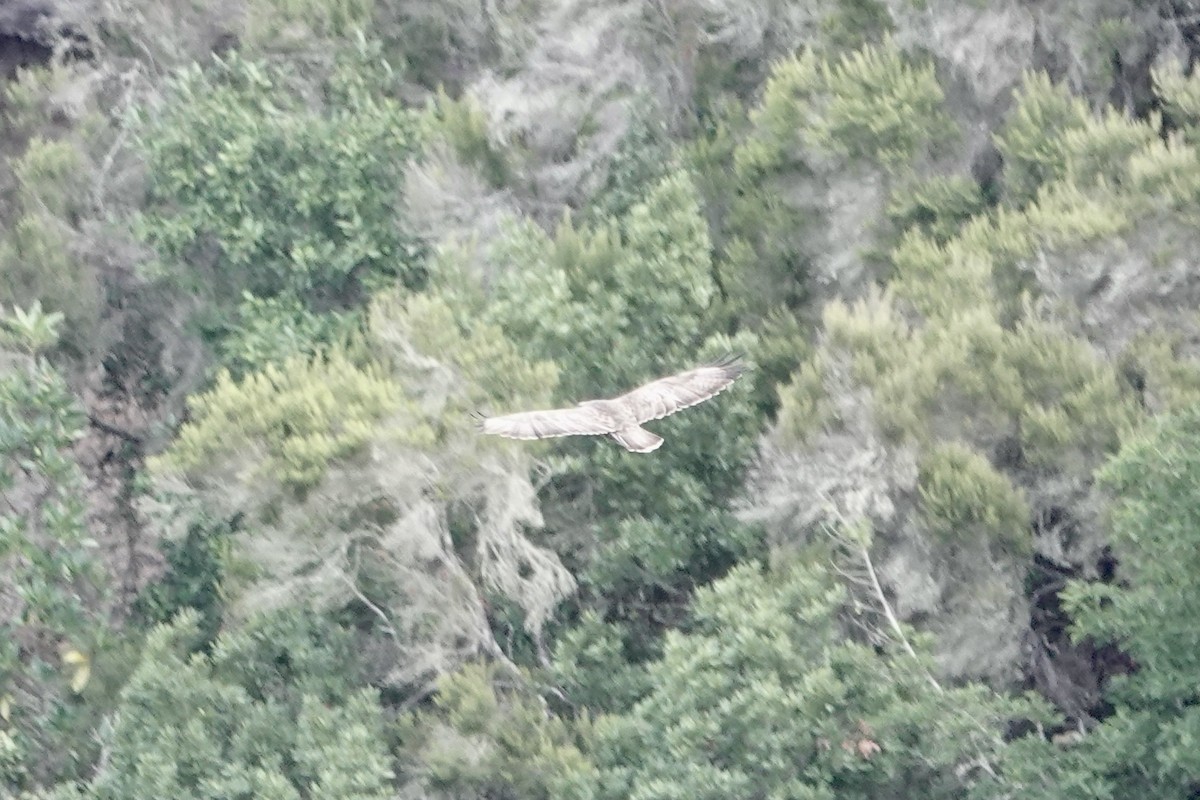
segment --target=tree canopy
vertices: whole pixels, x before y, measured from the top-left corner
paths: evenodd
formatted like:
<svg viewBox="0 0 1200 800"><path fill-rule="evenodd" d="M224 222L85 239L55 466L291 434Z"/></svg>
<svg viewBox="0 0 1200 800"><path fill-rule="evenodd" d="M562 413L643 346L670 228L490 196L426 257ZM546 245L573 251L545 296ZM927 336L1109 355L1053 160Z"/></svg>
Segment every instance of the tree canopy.
<svg viewBox="0 0 1200 800"><path fill-rule="evenodd" d="M1075 0L1043 9L878 0L474 3L463 0L231 0L188 4L128 0L87 10L47 2L44 25L1 16L0 108L0 796L20 798L563 798L1179 798L1200 794L1196 704L1200 553L1200 287L1195 262L1200 204L1200 79L1187 70L1200 54L1194 19L1178 4ZM731 354L749 367L719 398L647 425L666 440L653 454L632 453L598 436L521 443L480 435L472 418L606 397Z"/></svg>

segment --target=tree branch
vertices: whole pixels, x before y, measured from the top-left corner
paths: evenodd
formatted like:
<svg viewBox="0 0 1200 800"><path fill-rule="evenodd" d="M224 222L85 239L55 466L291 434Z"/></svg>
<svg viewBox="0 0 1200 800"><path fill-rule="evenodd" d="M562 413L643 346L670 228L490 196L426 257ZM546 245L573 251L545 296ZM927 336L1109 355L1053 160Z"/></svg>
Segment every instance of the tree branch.
<svg viewBox="0 0 1200 800"><path fill-rule="evenodd" d="M905 632L894 610L883 589L866 543L851 540L826 527L826 533L843 546L852 551L859 561L863 570L863 578L852 578L843 570L835 564L834 569L844 576L868 589L879 611L887 621L892 634L891 638L899 644L911 658L920 663L920 659ZM922 671L927 681L934 690L940 694L944 694L944 689L932 674L922 666ZM844 529L849 529L850 525L833 503L827 500L828 507Z"/></svg>
<svg viewBox="0 0 1200 800"><path fill-rule="evenodd" d="M116 436L133 445L140 447L143 443L143 439L137 435L102 420L90 412L87 415L89 422L92 426L106 433Z"/></svg>
<svg viewBox="0 0 1200 800"><path fill-rule="evenodd" d="M863 567L871 595L888 623L894 641L898 642L907 654L920 665L923 676L939 696L946 696L946 691L933 675L925 668L899 620L892 605L884 592L866 542L841 535L823 525L828 535L856 556ZM964 771L976 766L993 778L1000 780L986 754L976 746L976 758L959 766ZM826 498L828 508L845 530L851 529L849 523L832 502ZM995 739L997 735L972 716L966 716L969 721L988 738ZM966 715L961 709L951 706L952 713ZM843 570L838 569L839 573L846 574Z"/></svg>

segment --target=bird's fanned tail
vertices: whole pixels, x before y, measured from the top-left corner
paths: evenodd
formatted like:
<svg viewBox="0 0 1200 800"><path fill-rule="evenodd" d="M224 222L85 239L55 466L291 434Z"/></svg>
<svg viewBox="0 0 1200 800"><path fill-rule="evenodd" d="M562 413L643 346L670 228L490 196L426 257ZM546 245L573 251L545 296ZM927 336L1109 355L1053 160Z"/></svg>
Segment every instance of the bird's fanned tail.
<svg viewBox="0 0 1200 800"><path fill-rule="evenodd" d="M614 439L629 451L640 453L646 453L654 451L663 444L664 439L648 430L640 427L633 427L616 431L610 434Z"/></svg>

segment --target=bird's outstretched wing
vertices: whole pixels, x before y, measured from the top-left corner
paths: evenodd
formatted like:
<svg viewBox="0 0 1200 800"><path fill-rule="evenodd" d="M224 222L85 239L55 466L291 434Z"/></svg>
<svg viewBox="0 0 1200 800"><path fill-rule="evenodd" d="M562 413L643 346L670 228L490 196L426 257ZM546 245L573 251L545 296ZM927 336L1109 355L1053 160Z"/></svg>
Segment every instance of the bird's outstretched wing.
<svg viewBox="0 0 1200 800"><path fill-rule="evenodd" d="M569 408L523 412L493 417L477 416L481 432L509 438L526 440L575 435L601 435L613 432L617 427L612 416L594 407L580 406Z"/></svg>
<svg viewBox="0 0 1200 800"><path fill-rule="evenodd" d="M698 404L718 394L725 389L746 370L738 356L730 356L720 361L651 382L613 400L629 409L640 423L661 418Z"/></svg>

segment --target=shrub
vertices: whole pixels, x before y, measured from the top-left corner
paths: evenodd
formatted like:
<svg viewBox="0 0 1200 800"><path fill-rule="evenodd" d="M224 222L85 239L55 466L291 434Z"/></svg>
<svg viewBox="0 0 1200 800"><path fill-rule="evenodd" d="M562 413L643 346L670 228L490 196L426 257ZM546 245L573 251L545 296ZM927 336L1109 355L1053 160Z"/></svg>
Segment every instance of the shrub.
<svg viewBox="0 0 1200 800"><path fill-rule="evenodd" d="M1030 512L1022 493L980 455L960 442L938 443L921 461L918 481L922 515L930 530L943 541L951 544L968 546L981 541L988 545L995 541L1013 555L1026 555L1031 549Z"/></svg>
<svg viewBox="0 0 1200 800"><path fill-rule="evenodd" d="M405 162L415 152L418 127L414 116L376 89L388 74L375 52L364 45L357 58L344 62L325 83L326 104L317 107L280 67L248 61L235 54L205 70L192 66L170 82L163 108L142 115L137 135L148 166L147 204L137 228L158 253L160 272L190 289L210 291L225 305L239 301L246 291L262 298L288 294L317 310L355 304L362 290L396 281L414 288L424 283L423 248L395 216Z"/></svg>

